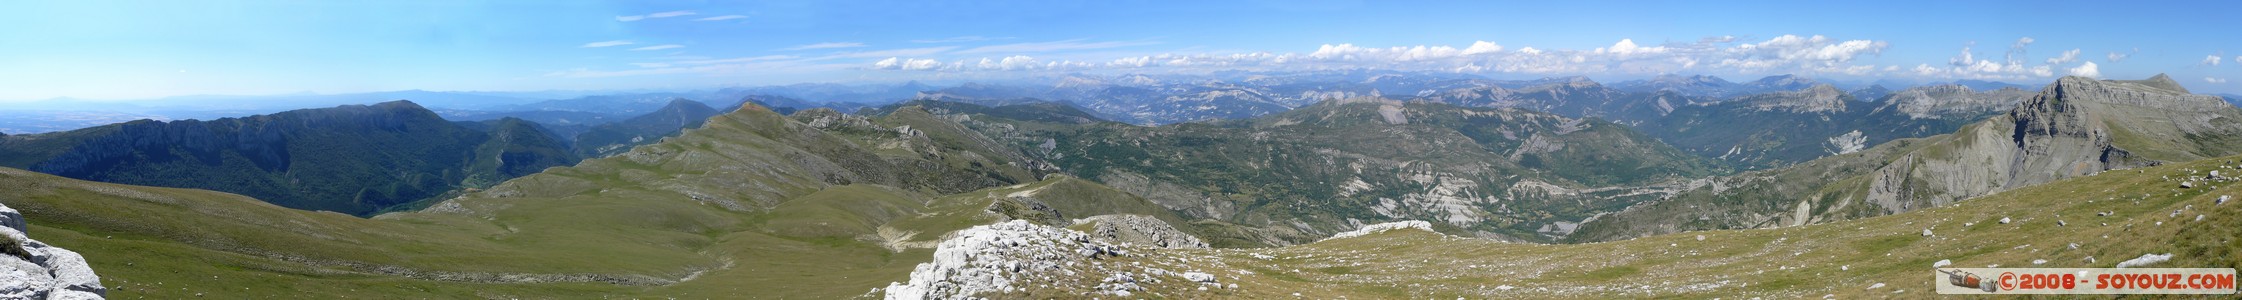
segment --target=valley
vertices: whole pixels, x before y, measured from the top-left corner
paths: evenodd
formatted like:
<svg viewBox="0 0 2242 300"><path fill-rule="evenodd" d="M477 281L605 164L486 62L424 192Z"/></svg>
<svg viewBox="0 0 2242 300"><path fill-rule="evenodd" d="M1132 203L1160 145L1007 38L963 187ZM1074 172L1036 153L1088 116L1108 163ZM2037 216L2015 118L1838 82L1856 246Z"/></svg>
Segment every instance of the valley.
<svg viewBox="0 0 2242 300"><path fill-rule="evenodd" d="M1910 295L1929 292L1913 271L1935 257L1973 264L2025 265L2028 259L2103 266L2140 253L2181 253L2178 265L2231 265L2224 243L2107 243L2109 233L2191 241L2226 237L2235 213L2216 201L2226 180L2205 172L2231 169L2237 147L2202 138L2170 140L2176 134L2232 136L2235 107L2166 87L2169 80L2113 81L2067 78L2002 113L1944 135L1902 139L1773 169L1740 172L1717 157L1689 153L1626 124L1506 107L1489 108L1370 97L1336 98L1256 118L1149 126L1107 121L1068 103L1037 100L991 106L926 99L851 114L824 107L783 113L754 102L693 122L707 107L678 99L657 113L588 131L646 128L625 151L537 169L476 163L469 170L529 173L372 218L287 208L265 199L211 191L92 182L7 169L6 205L22 211L33 237L82 252L115 297L449 295L504 298L585 295L697 298L760 290L758 297L842 298L923 295L1231 297L1572 297ZM1966 134L1978 141L2057 145L2012 153L2030 165L2097 164L2099 169L2023 169L1991 185L1925 185L1917 181L1978 182L1949 172L1906 173L1977 153ZM495 141L464 151L520 163L526 157L573 157L556 136L527 120L505 119L459 130L486 133ZM1863 102L1821 87L1764 94L1695 109L1819 96L1834 108ZM954 260L942 253L984 234L1002 241L1039 241L1025 248L981 248L983 260ZM995 257L1038 260L1093 253L1026 268L985 269ZM2013 124L2075 124L2127 135L2079 135L2080 129L2025 131ZM1895 97L1870 115L1900 111L1951 117ZM2128 121L2191 114L2214 116L2192 124ZM1889 176L1906 176L1897 193L1884 190ZM1780 106L1766 112L1821 111L1813 106ZM1912 87L1893 94L1931 97L1932 91ZM112 128L28 137L87 135ZM986 285L1010 277L1011 290ZM1997 217L2024 221L1994 226Z"/></svg>
<svg viewBox="0 0 2242 300"><path fill-rule="evenodd" d="M1720 3L1529 1L532 1L94 1L11 2L0 66L0 299L1929 299L1975 297L2174 299L2232 298L2227 286L2171 286L2171 274L2225 282L2242 257L2242 85L2242 47L2221 24L2242 2L2135 3L1982 1ZM2090 273L2122 277L2125 288L2050 288Z"/></svg>

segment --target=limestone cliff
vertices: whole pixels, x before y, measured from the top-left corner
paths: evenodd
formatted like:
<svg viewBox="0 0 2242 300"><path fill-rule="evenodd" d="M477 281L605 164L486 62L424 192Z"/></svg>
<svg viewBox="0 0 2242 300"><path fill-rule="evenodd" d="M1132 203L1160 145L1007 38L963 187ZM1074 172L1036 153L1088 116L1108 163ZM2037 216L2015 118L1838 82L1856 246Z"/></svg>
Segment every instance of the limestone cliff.
<svg viewBox="0 0 2242 300"><path fill-rule="evenodd" d="M2143 81L2100 81L2079 77L2062 78L2008 113L1957 131L1950 143L1903 155L1874 173L1866 199L1892 213L1945 204L1975 196L2101 172L2230 154L2242 149L2225 142L2242 134L2242 113L2215 97L2189 94L2162 76Z"/></svg>
<svg viewBox="0 0 2242 300"><path fill-rule="evenodd" d="M0 204L0 230L0 299L102 299L107 291L84 258L75 252L28 238L26 221L18 211Z"/></svg>
<svg viewBox="0 0 2242 300"><path fill-rule="evenodd" d="M2166 76L2146 80L2123 81L2070 77L2059 79L2005 113L1961 128L1953 133L1919 139L1903 139L1848 154L1827 157L1789 167L1706 180L1708 184L1661 200L1634 205L1625 210L1582 225L1567 241L1599 241L1691 230L1787 226L1891 214L1949 204L1966 199L2105 171L2187 161L2242 153L2242 111L2214 96L2189 94Z"/></svg>

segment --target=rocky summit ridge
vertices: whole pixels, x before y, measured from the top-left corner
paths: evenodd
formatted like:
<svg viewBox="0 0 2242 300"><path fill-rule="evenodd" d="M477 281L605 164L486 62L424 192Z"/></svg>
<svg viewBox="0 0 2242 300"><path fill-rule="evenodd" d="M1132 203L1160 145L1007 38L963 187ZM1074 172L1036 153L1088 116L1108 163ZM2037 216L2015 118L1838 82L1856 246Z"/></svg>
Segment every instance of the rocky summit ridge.
<svg viewBox="0 0 2242 300"><path fill-rule="evenodd" d="M1948 205L1974 197L2091 174L2242 153L2242 111L2214 96L2188 94L2162 76L2140 81L2103 80L2065 76L2004 114L1965 126L1951 134L1890 142L1851 154L1831 156L1790 167L1712 179L1711 183L1660 201L1639 204L1583 225L1572 241L1599 241L1691 230L1789 226L1890 214Z"/></svg>

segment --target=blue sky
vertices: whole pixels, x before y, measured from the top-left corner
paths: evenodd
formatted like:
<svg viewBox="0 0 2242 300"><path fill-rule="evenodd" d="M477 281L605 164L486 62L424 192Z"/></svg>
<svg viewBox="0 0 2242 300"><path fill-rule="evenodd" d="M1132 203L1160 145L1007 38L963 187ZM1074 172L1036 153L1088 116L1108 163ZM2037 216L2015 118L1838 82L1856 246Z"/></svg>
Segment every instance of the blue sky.
<svg viewBox="0 0 2242 300"><path fill-rule="evenodd" d="M0 18L0 101L67 97L111 99L203 94L337 93L410 89L496 91L614 89L680 89L815 82L889 82L905 80L976 80L1072 73L1193 73L1223 70L1391 69L1466 72L1504 78L1586 75L1609 82L1668 73L1717 75L1740 81L1780 73L1844 79L1888 78L1929 81L1979 79L2040 83L2072 73L2126 79L2166 72L2198 92L2242 92L2242 56L2242 36L2227 19L2242 11L2242 2L1890 1L1615 1L1458 2L1400 1L913 1L879 2L787 1L363 1L55 1L8 4Z"/></svg>

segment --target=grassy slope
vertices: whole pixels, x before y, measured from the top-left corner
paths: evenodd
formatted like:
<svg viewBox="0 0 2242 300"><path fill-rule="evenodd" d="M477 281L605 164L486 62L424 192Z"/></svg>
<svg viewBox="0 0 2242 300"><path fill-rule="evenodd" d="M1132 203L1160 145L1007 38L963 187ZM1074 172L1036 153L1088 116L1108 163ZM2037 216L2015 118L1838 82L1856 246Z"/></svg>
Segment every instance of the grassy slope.
<svg viewBox="0 0 2242 300"><path fill-rule="evenodd" d="M1379 104L1330 102L1247 120L1212 123L1185 123L1150 127L1084 122L1067 109L1039 109L1026 105L991 108L960 104L929 104L1000 126L984 126L985 133L1033 153L1079 177L1110 181L1117 174L1134 174L1174 188L1162 191L1192 195L1173 197L1196 216L1258 226L1263 234L1240 228L1209 228L1205 231L1230 233L1208 238L1218 245L1268 244L1263 238L1305 242L1331 231L1351 229L1350 219L1371 222L1394 219L1372 208L1412 195L1432 193L1434 180L1465 183L1455 193L1466 195L1504 195L1519 180L1530 179L1572 188L1647 185L1720 172L1712 161L1698 158L1619 125L1603 121L1560 118L1555 115L1509 109L1466 108L1434 103L1393 103L1406 116L1407 124L1386 124ZM1538 238L1535 229L1552 221L1577 221L1596 213L1619 210L1639 198L1592 202L1589 197L1536 195L1515 197L1510 203L1477 202L1459 209L1486 216L1487 222L1467 224L1465 230L1499 233L1522 238ZM1425 218L1446 212L1418 206L1398 210ZM1343 186L1356 181L1370 188L1350 194ZM1522 151L1530 140L1539 141L1541 150ZM1294 221L1314 229L1295 229Z"/></svg>
<svg viewBox="0 0 2242 300"><path fill-rule="evenodd" d="M1810 298L1832 293L1843 299L1932 297L1931 263L1949 258L1956 266L2053 267L2113 267L2116 263L2150 253L2175 253L2173 260L2152 267L2242 267L2242 203L2212 204L2219 196L2237 194L2238 183L2213 183L2208 187L2178 189L2178 177L2216 169L2240 156L2134 170L2115 171L1986 196L1950 206L1879 217L1777 229L1689 232L1615 242L1563 245L1518 244L1459 238L1408 230L1275 249L1159 251L1139 262L1170 265L1169 270L1206 270L1241 288L1197 291L1195 285L1170 281L1138 295L1189 298L1212 296L1278 298L1297 293L1312 298L1552 298L1731 297ZM1182 258L1201 259L1196 264L1176 264ZM1254 259L1255 254L1274 256L1273 260ZM1923 229L1933 229L1934 237L1921 236Z"/></svg>
<svg viewBox="0 0 2242 300"><path fill-rule="evenodd" d="M896 145L900 136L833 136L765 111L747 111L714 118L707 127L620 155L532 175L419 212L390 214L371 219L282 208L237 195L197 190L131 186L81 181L11 169L0 169L0 200L25 212L41 240L84 253L118 298L186 298L198 295L225 298L412 298L416 297L555 298L616 297L737 298L846 298L898 281L931 255L931 247L945 232L1004 219L985 210L1002 197L1029 190L1070 219L1110 213L1147 214L1178 222L1180 218L1143 200L1071 176L932 197L926 192L970 186L945 178L903 178L972 172L995 178L1032 175L1020 170L968 170L940 167L998 165L992 155L942 151L939 160L918 163L913 152L874 154L869 147ZM545 283L492 283L443 277L561 277ZM927 133L952 142L975 139L960 132L928 129ZM927 168L932 171L897 171L881 163ZM976 149L916 144L911 149ZM726 207L717 200L735 200L747 208ZM904 120L927 129L931 119Z"/></svg>

